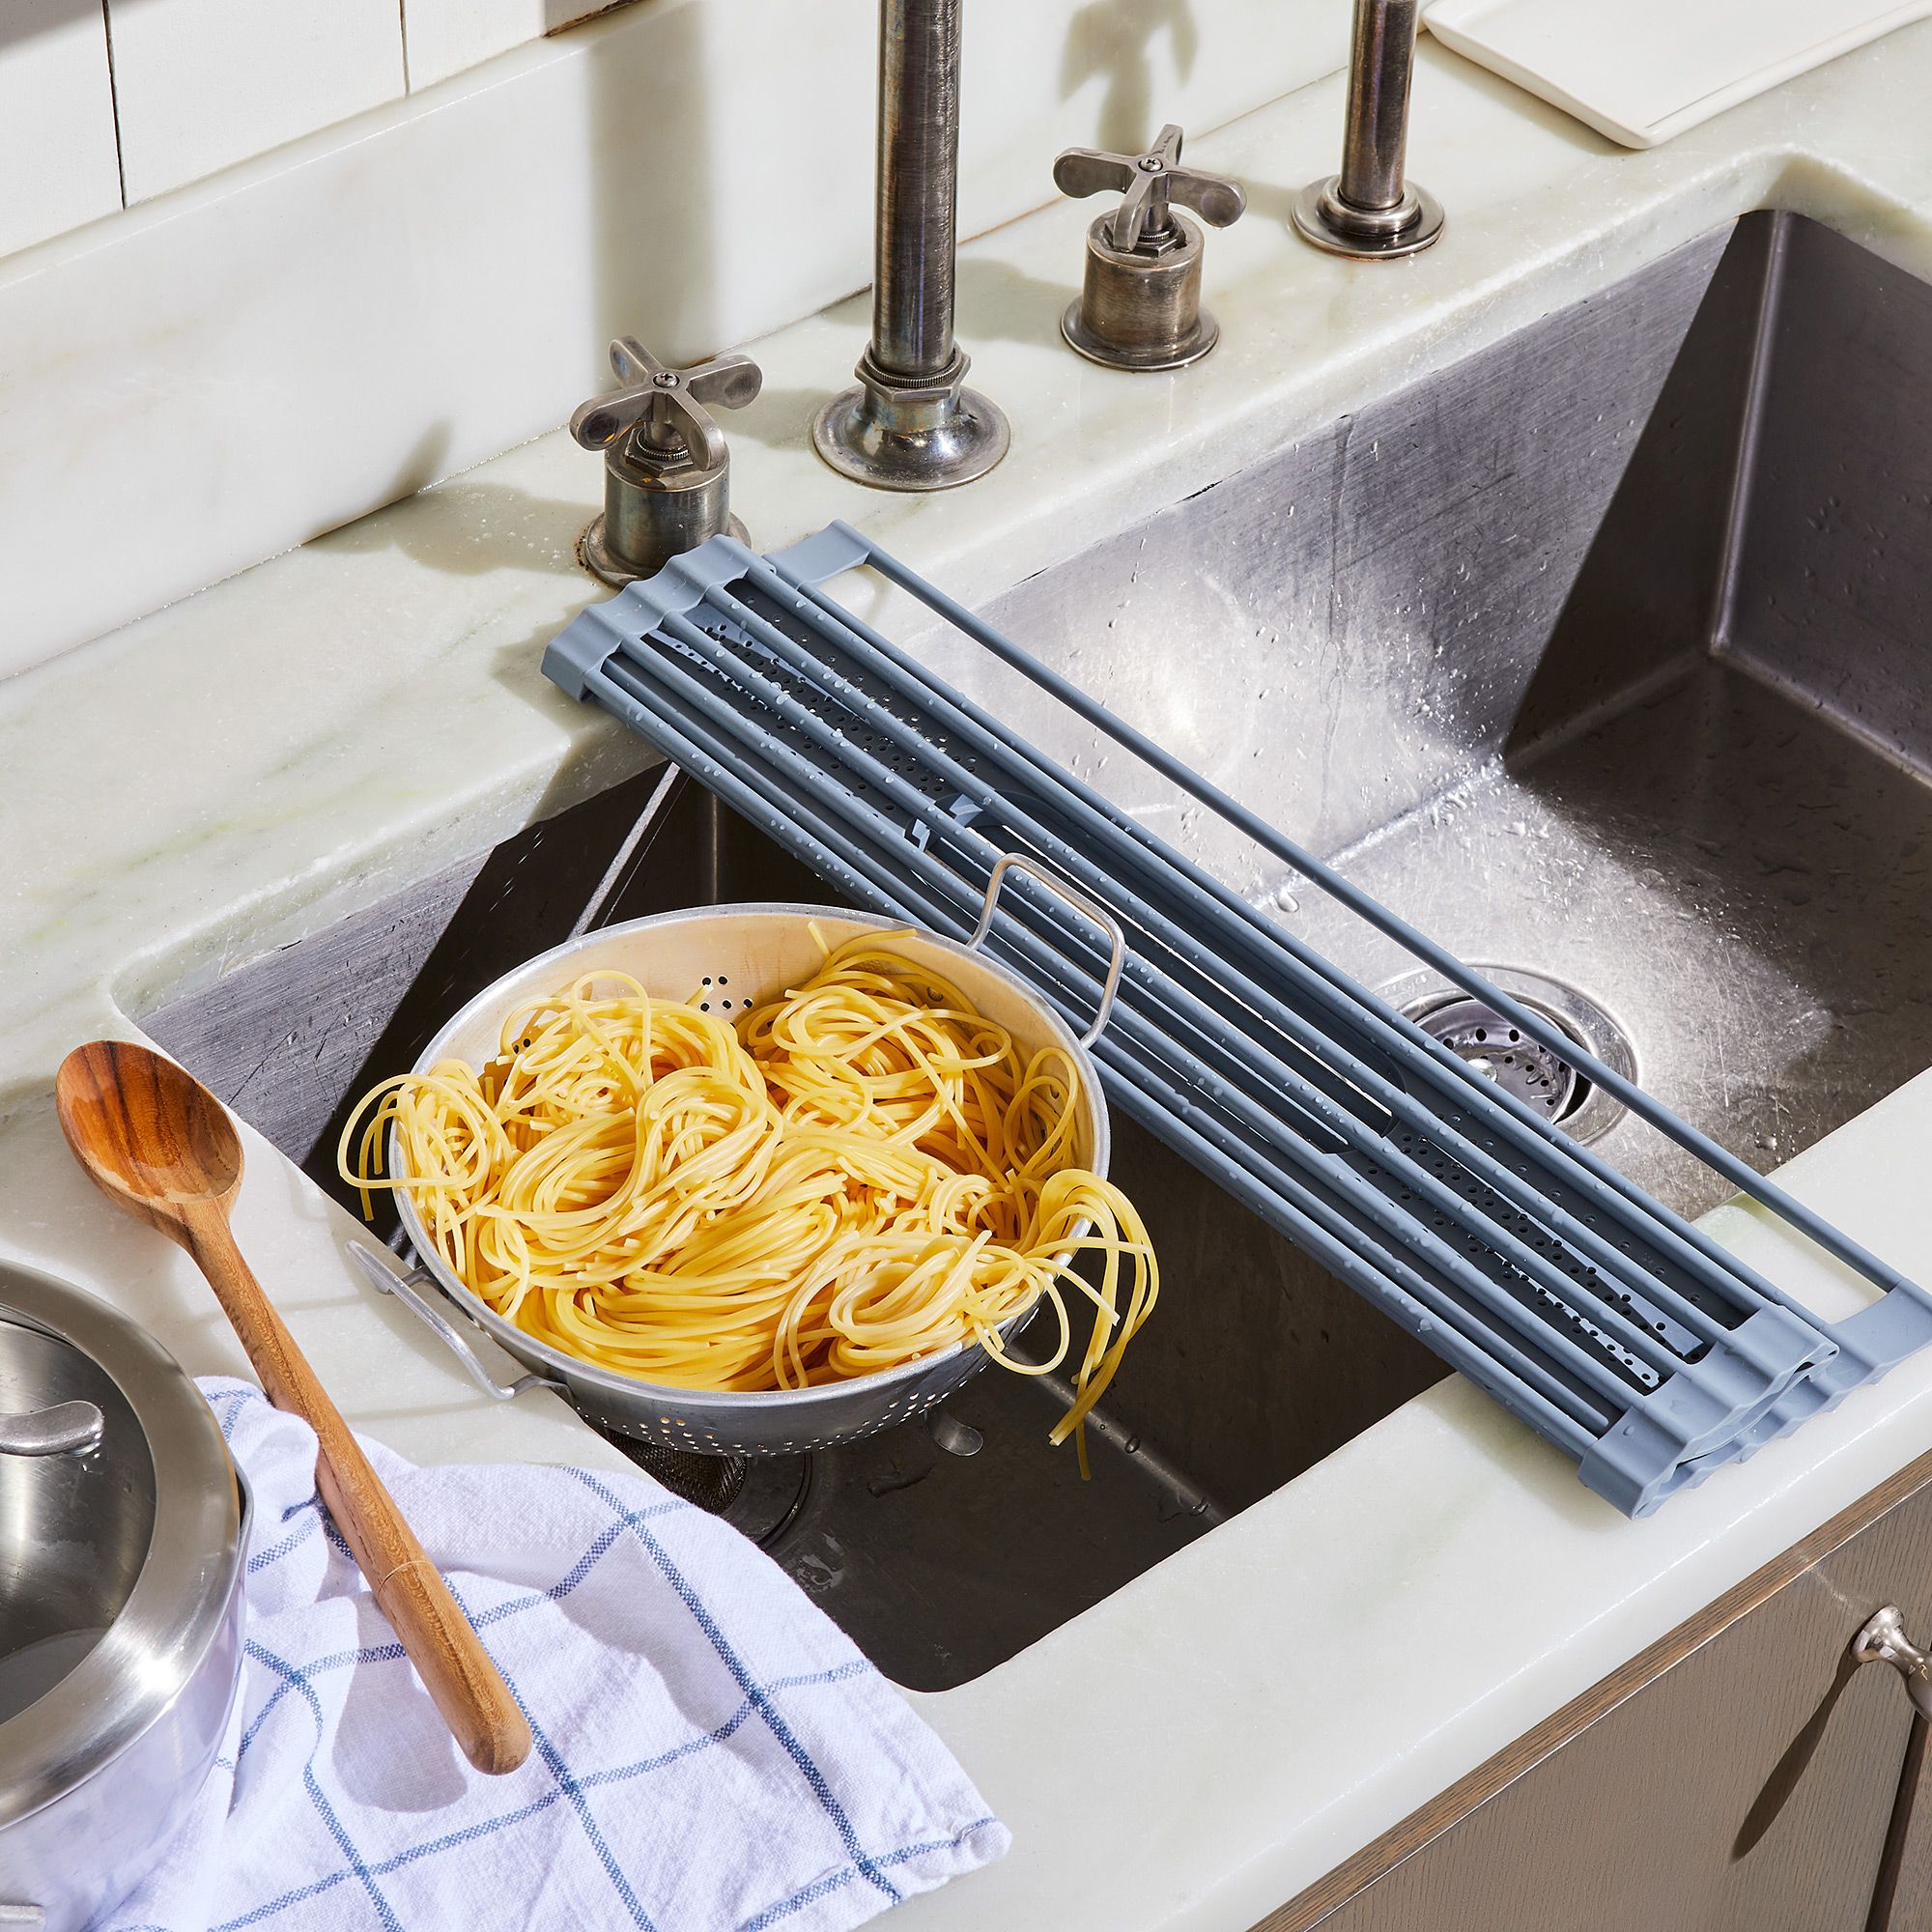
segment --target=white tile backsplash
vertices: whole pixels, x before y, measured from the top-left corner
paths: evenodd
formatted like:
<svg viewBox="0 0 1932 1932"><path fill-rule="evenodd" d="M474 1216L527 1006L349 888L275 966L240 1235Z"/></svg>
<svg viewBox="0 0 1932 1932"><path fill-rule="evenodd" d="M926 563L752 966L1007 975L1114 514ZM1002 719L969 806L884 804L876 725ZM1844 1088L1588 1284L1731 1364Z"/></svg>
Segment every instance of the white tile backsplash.
<svg viewBox="0 0 1932 1932"><path fill-rule="evenodd" d="M132 205L401 96L404 92L403 29L399 0L107 0L127 200Z"/></svg>
<svg viewBox="0 0 1932 1932"><path fill-rule="evenodd" d="M41 660L553 427L610 382L605 344L625 331L679 361L761 335L862 287L870 279L877 0L644 0L93 225L0 264L0 675ZM1143 141L1164 118L1203 133L1341 65L1349 14L1336 0L1222 0L1211 10L1172 0L973 0L966 20L960 233L976 235L1054 198L1050 164L1062 145ZM1010 292L973 269L960 278L960 337L970 354ZM784 398L799 418L848 380L866 334L857 316L818 372L822 387ZM1265 211L1310 171L1305 156L1287 159L1247 219L1280 218ZM1064 296L1078 289L1080 255L1068 247ZM111 0L120 18L142 0Z"/></svg>
<svg viewBox="0 0 1932 1932"><path fill-rule="evenodd" d="M0 256L35 243L121 208L113 98L101 0L9 0L0 9Z"/></svg>
<svg viewBox="0 0 1932 1932"><path fill-rule="evenodd" d="M465 71L487 58L537 38L547 31L546 0L405 0L403 11L407 43L409 85L413 92Z"/></svg>
<svg viewBox="0 0 1932 1932"><path fill-rule="evenodd" d="M605 11L612 0L402 0L408 50L409 86L414 92L470 68L490 57Z"/></svg>

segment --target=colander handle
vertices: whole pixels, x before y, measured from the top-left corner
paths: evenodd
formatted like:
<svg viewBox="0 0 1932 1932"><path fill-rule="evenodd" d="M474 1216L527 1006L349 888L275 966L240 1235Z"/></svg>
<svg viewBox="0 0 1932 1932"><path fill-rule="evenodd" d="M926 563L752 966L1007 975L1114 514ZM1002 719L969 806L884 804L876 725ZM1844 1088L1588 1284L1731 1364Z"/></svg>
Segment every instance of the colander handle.
<svg viewBox="0 0 1932 1932"><path fill-rule="evenodd" d="M349 1242L349 1253L379 1293L393 1295L442 1341L480 1390L494 1400L508 1401L533 1387L549 1388L562 1394L562 1385L552 1378L528 1372L504 1384L497 1380L454 1323L434 1305L421 1291L435 1284L420 1268L401 1275L361 1241Z"/></svg>
<svg viewBox="0 0 1932 1932"><path fill-rule="evenodd" d="M990 874L980 918L966 944L969 949L979 949L989 933L996 914L998 897L1007 873L1012 869L1022 870L1106 932L1111 944L1110 961L1094 1018L1079 1041L1083 1048L1091 1047L1104 1030L1112 1011L1124 963L1127 943L1121 925L1104 906L1052 871L1024 854L1007 853L998 860Z"/></svg>

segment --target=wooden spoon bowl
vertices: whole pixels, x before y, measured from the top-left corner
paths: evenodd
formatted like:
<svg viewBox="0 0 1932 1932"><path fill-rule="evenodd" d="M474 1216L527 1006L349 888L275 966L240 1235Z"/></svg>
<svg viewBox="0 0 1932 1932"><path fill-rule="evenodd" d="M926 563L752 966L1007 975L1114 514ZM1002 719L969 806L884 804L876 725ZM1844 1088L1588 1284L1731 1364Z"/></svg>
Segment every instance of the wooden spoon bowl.
<svg viewBox="0 0 1932 1932"><path fill-rule="evenodd" d="M56 1101L64 1133L89 1178L117 1204L186 1244L183 1234L193 1208L213 1206L225 1216L239 1191L243 1170L243 1151L232 1120L209 1091L175 1063L137 1042L95 1041L72 1050L61 1065L56 1081Z"/></svg>

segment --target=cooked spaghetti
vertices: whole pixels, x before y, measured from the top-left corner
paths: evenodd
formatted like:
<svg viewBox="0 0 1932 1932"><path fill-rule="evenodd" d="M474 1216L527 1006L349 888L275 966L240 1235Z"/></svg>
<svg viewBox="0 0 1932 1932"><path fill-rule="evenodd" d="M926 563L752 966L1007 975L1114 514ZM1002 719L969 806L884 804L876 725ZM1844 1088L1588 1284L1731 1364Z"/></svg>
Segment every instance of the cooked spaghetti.
<svg viewBox="0 0 1932 1932"><path fill-rule="evenodd" d="M830 953L811 980L729 1023L689 1003L654 999L632 978L602 970L508 1013L497 1056L479 1071L457 1060L385 1082L364 1098L343 1131L338 1166L369 1206L373 1186L407 1192L443 1263L497 1313L567 1354L656 1383L705 1390L786 1390L871 1374L965 1343L1026 1374L1058 1370L1075 1348L1068 1294L1092 1305L1091 1328L1072 1373L1076 1398L1051 1433L1057 1443L1076 1430L1156 1300L1159 1274L1144 1224L1120 1189L1075 1164L1077 1068L1063 1048L1046 1046L1023 1062L1012 1038L933 971L892 951L890 935L864 933ZM1054 1308L1058 1335L1045 1362L1020 1363L1005 1351L999 1330L1044 1298ZM383 1178L384 1139L393 1125L401 1170ZM1101 1258L1092 1284L1073 1271L1082 1253Z"/></svg>

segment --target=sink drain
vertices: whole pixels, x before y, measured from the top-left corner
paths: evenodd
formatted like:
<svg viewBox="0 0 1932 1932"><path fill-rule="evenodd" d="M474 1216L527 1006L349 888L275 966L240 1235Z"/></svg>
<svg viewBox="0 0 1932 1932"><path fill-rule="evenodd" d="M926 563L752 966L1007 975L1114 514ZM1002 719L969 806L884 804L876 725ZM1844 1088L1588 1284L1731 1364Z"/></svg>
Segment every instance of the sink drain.
<svg viewBox="0 0 1932 1932"><path fill-rule="evenodd" d="M1519 1100L1560 1122L1570 1112L1578 1078L1568 1063L1545 1045L1528 1037L1512 1022L1482 1001L1462 995L1410 1015L1426 1031L1475 1070Z"/></svg>
<svg viewBox="0 0 1932 1932"><path fill-rule="evenodd" d="M665 1447L607 1430L605 1436L674 1495L713 1515L726 1514L745 1488L749 1459L742 1456L721 1456Z"/></svg>
<svg viewBox="0 0 1932 1932"><path fill-rule="evenodd" d="M1495 1085L1563 1127L1573 1137L1584 1143L1601 1137L1628 1111L1618 1099L1575 1069L1559 1053L1532 1038L1493 1008L1435 974L1419 970L1381 989L1381 997ZM1475 969L1517 1001L1534 1010L1589 1054L1630 1080L1636 1080L1636 1055L1626 1032L1603 1007L1578 989L1549 976L1491 964L1477 964Z"/></svg>

